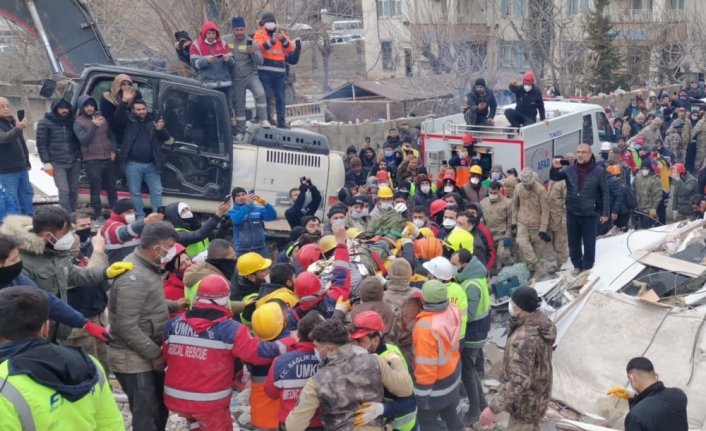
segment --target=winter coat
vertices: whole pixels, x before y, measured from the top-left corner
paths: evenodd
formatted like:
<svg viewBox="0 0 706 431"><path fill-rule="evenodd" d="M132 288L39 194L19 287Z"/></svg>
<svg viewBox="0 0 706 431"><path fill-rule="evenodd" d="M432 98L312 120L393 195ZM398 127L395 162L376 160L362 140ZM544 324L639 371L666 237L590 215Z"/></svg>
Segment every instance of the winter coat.
<svg viewBox="0 0 706 431"><path fill-rule="evenodd" d="M349 318L352 321L359 314L366 311L374 311L382 317L385 325L384 334L386 337L397 338L396 331L397 322L395 318L396 316L391 307L384 301L380 300L380 301L361 302L356 304L351 310Z"/></svg>
<svg viewBox="0 0 706 431"><path fill-rule="evenodd" d="M686 150L686 143L683 139L679 130L672 128L670 128L667 134L664 145L667 149L674 153L676 158L671 161L673 163L679 162L683 163L685 158Z"/></svg>
<svg viewBox="0 0 706 431"><path fill-rule="evenodd" d="M548 406L551 396L553 372L552 363L552 356L553 346L556 339L556 327L542 312L536 311L523 318L511 318L509 322L509 333L504 354L500 378L501 385L499 389L497 398L490 403L489 407L496 414L505 411L517 420L530 424L537 424L543 418Z"/></svg>
<svg viewBox="0 0 706 431"><path fill-rule="evenodd" d="M190 219L182 219L178 211L179 202L169 204L165 208L165 221L171 222L177 232L178 237L177 242L187 248L191 245L202 243L208 248L208 239L212 234L222 219L216 215L211 215L207 221L201 224L196 215ZM192 258L191 250L186 250Z"/></svg>
<svg viewBox="0 0 706 431"><path fill-rule="evenodd" d="M529 190L524 185L516 187L512 202L512 225L522 224L529 229L538 229L543 232L547 232L550 214L547 193L541 184L535 181Z"/></svg>
<svg viewBox="0 0 706 431"><path fill-rule="evenodd" d="M110 89L102 94L99 104L99 109L102 116L107 119L117 138L117 142L121 142L122 134L122 130L124 127L124 123L117 124L113 121L114 115L126 119L133 102L127 103L122 101L122 97L121 82L128 81L134 84L134 82L127 74L117 74L112 82ZM141 93L133 86L135 93L134 97L132 101L143 99Z"/></svg>
<svg viewBox="0 0 706 431"><path fill-rule="evenodd" d="M706 157L706 118L701 118L697 123L692 130L692 137L696 139L697 146L696 147L695 165L698 169L703 164Z"/></svg>
<svg viewBox="0 0 706 431"><path fill-rule="evenodd" d="M467 310L467 317L466 328L464 340L464 346L471 348L481 348L485 345L490 328L491 319L490 317L489 296L487 280L487 272L486 268L477 258L473 258L466 265L461 272L455 275L455 279L464 289L468 301ZM483 299L483 295L479 288L486 289L487 305L481 304L481 312L486 314L478 314L479 308L479 304Z"/></svg>
<svg viewBox="0 0 706 431"><path fill-rule="evenodd" d="M636 136L642 136L644 139L644 146L649 147L657 145L661 141L663 141L661 129L652 125L648 125L641 130ZM635 137L629 141L634 141Z"/></svg>
<svg viewBox="0 0 706 431"><path fill-rule="evenodd" d="M693 196L697 193L698 185L698 181L694 176L687 172L685 178L674 181L674 189L672 202L673 204L673 210L679 211L679 214L686 216L691 216L694 212L692 207L691 200Z"/></svg>
<svg viewBox="0 0 706 431"><path fill-rule="evenodd" d="M315 215L318 210L322 200L322 196L317 187L313 185L309 188L306 184L300 184L300 193L297 199L289 209L285 210L285 216L291 228L297 226L301 226L301 221L304 216L310 216ZM311 201L305 206L307 194L308 189L311 193Z"/></svg>
<svg viewBox="0 0 706 431"><path fill-rule="evenodd" d="M462 191L465 198L468 204L474 203L478 203L486 197L488 196L488 191L480 182L476 187L469 182L462 187Z"/></svg>
<svg viewBox="0 0 706 431"><path fill-rule="evenodd" d="M677 431L689 431L687 412L687 395L679 388L666 388L662 382L658 381L647 388L629 401L630 409L624 421L625 431L660 431L664 430Z"/></svg>
<svg viewBox="0 0 706 431"><path fill-rule="evenodd" d="M104 238L106 242L106 253L110 264L122 260L133 251L140 241L140 236L144 226L144 219L140 219L128 224L123 216L111 211L109 218L101 228L100 233Z"/></svg>
<svg viewBox="0 0 706 431"><path fill-rule="evenodd" d="M535 121L538 113L541 121L545 120L545 109L543 101L543 97L541 92L536 85L533 85L529 92L525 91L522 84L515 86L510 83L509 90L516 96L516 105L515 109L524 116Z"/></svg>
<svg viewBox="0 0 706 431"><path fill-rule="evenodd" d="M232 209L228 213L233 225L233 238L237 254L240 255L252 251L256 251L266 247L265 240L265 222L274 220L278 217L275 209L268 203L263 205L257 204L246 204L240 205L234 204Z"/></svg>
<svg viewBox="0 0 706 431"><path fill-rule="evenodd" d="M124 260L134 264L133 269L116 278L109 293L108 313L111 331L114 340L108 347L108 360L110 369L116 372L129 373L149 372L154 370L152 361L161 355L161 346L163 339L163 331L167 323L169 311L163 288L160 274L161 264L149 261L138 248Z"/></svg>
<svg viewBox="0 0 706 431"><path fill-rule="evenodd" d="M118 156L118 161L121 165L125 165L128 161L132 161L131 151L135 145L146 145L150 147L151 161L156 166L158 170L161 170L164 160L164 155L161 146L171 140L171 136L165 128L156 131L154 119L149 114L144 120L131 113L127 114L127 117L122 117L116 113L113 120L115 124L122 124L124 128ZM147 136L147 142L143 139Z"/></svg>
<svg viewBox="0 0 706 431"><path fill-rule="evenodd" d="M509 227L512 223L512 200L500 195L497 201L491 201L489 197L484 198L480 203L484 218L485 224L492 236L494 241L496 242L506 237L512 237Z"/></svg>
<svg viewBox="0 0 706 431"><path fill-rule="evenodd" d="M56 110L63 99L57 98L51 103L51 112L45 114L44 118L39 121L37 127L36 139L37 149L42 163L51 163L59 165L71 165L79 159L79 155L80 149L78 140L73 130L74 114L70 111L66 118L60 118Z"/></svg>
<svg viewBox="0 0 706 431"><path fill-rule="evenodd" d="M590 165L584 179L583 187L579 190L579 167L578 163L558 169L556 168L551 168L550 173L550 179L554 181L566 180L566 208L567 212L577 216L608 216L609 206L609 196L606 179L605 172L601 167L596 165L594 157L589 161Z"/></svg>
<svg viewBox="0 0 706 431"><path fill-rule="evenodd" d="M624 214L629 212L629 208L627 206L627 201L626 188L627 186L622 178L611 175L607 180L608 187L610 198L610 213L619 215Z"/></svg>
<svg viewBox="0 0 706 431"><path fill-rule="evenodd" d="M263 64L263 58L260 50L254 42L252 38L245 36L242 41L236 41L232 34L227 34L222 37L222 39L232 51L234 56L234 63L231 69L231 75L234 82L244 81L253 76L257 76L257 67ZM251 41L254 49L252 54L247 53L247 41Z"/></svg>
<svg viewBox="0 0 706 431"><path fill-rule="evenodd" d="M390 342L398 346L403 352L408 351L411 353L412 343L412 336L416 312L412 315L405 314L404 311L409 302L418 302L417 295L420 291L411 287L408 280L406 283L388 281L385 286L385 290L383 294L383 301L389 306L392 311L397 330Z"/></svg>
<svg viewBox="0 0 706 431"><path fill-rule="evenodd" d="M191 64L196 70L203 85L210 88L215 88L228 87L232 85L231 76L231 69L235 63L234 57L231 50L226 43L221 38L220 31L215 23L211 21L206 21L203 25L196 41L191 44L190 53L190 60ZM207 31L216 31L216 37L213 44L208 44L205 39ZM208 62L207 56L214 56L218 57L212 62Z"/></svg>
<svg viewBox="0 0 706 431"><path fill-rule="evenodd" d="M59 297L62 301L67 302L67 290L77 286L99 284L105 280L105 270L107 266L107 257L105 253L94 251L91 257L88 267L83 268L73 265L68 251L58 251L47 246L45 240L30 231L32 224L32 217L17 215L10 215L5 218L3 224L0 228L0 233L12 236L20 243L19 248L23 263L23 273L31 278L41 288Z"/></svg>
<svg viewBox="0 0 706 431"><path fill-rule="evenodd" d="M552 231L566 230L566 194L567 194L565 181L554 181L549 187L548 195L549 211L550 212L549 219L549 229Z"/></svg>
<svg viewBox="0 0 706 431"><path fill-rule="evenodd" d="M485 89L484 93L479 93L475 91L475 88L467 94L467 103L471 109L477 110L477 115L486 118L492 119L496 116L497 103L492 90L487 85L484 79L480 78L476 81L476 85L482 85ZM486 107L480 111L477 105L481 102L486 102Z"/></svg>
<svg viewBox="0 0 706 431"><path fill-rule="evenodd" d="M76 119L73 125L74 132L79 142L83 160L106 160L111 157L111 153L115 153L117 148L115 137L107 121L102 126L98 127L92 123L92 118L87 117L83 112L82 108L86 102L91 101L97 105L95 99L87 95L81 95L78 100L79 111Z"/></svg>
<svg viewBox="0 0 706 431"><path fill-rule="evenodd" d="M277 29L282 37L281 41L273 40L274 32L266 29L263 26L253 34L253 39L256 46L260 48L263 59L263 63L257 70L272 73L277 73L286 74L287 67L286 62L286 57L295 50L295 46L281 29Z"/></svg>
<svg viewBox="0 0 706 431"><path fill-rule="evenodd" d="M3 156L0 160L0 174L9 173L25 172L31 168L29 160L29 152L23 134L23 130L15 127L16 123L15 118L0 118L0 146Z"/></svg>
<svg viewBox="0 0 706 431"><path fill-rule="evenodd" d="M659 177L652 172L647 176L643 176L641 173L636 176L634 182L635 195L637 203L637 210L646 214L650 212L650 210L656 210L662 198L662 187Z"/></svg>

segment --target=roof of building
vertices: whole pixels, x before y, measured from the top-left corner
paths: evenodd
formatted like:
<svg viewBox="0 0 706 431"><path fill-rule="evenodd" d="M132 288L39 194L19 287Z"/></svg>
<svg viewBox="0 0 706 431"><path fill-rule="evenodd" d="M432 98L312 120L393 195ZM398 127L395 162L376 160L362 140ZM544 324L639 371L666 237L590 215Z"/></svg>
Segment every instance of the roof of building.
<svg viewBox="0 0 706 431"><path fill-rule="evenodd" d="M450 75L437 75L431 76L404 78L393 78L377 80L366 80L362 79L349 81L324 96L323 100L344 99L385 99L396 102L451 97L458 93L458 79Z"/></svg>

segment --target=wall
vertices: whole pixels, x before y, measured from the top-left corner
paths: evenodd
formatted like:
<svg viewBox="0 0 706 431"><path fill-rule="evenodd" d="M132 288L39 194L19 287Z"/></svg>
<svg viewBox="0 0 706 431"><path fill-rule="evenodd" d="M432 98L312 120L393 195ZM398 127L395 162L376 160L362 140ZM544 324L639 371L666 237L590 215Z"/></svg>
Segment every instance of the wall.
<svg viewBox="0 0 706 431"><path fill-rule="evenodd" d="M364 42L361 40L342 44L337 44L332 46L332 52L329 57L329 79L352 79L358 76L363 76L365 72ZM316 46L309 42L305 42L302 47L299 63L292 68L298 77L310 79L320 83L323 78L323 67L321 54Z"/></svg>
<svg viewBox="0 0 706 431"><path fill-rule="evenodd" d="M343 152L348 146L353 145L360 149L366 136L371 137L371 142L382 145L388 134L389 129L393 127L400 127L403 123L408 123L412 132L415 126L420 124L428 117L414 117L410 118L402 118L394 120L374 123L348 124L314 125L309 125L305 128L324 135L328 137L330 146L332 150Z"/></svg>

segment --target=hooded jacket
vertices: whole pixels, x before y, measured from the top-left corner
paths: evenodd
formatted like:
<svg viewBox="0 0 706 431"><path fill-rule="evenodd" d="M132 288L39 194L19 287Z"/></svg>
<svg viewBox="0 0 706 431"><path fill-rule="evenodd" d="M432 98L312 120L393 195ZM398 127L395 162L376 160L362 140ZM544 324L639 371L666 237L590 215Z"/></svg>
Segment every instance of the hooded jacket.
<svg viewBox="0 0 706 431"><path fill-rule="evenodd" d="M51 112L46 113L43 119L38 122L37 128L36 139L37 149L42 163L51 163L59 165L70 165L78 160L79 156L79 143L73 129L74 118L74 114L68 102L61 98L55 98L51 105ZM61 104L68 105L69 111L67 117L60 117L57 110Z"/></svg>
<svg viewBox="0 0 706 431"><path fill-rule="evenodd" d="M479 259L474 256L461 272L456 274L455 279L464 288L468 301L467 313L468 318L464 340L464 347L473 348L481 348L485 345L490 327L490 311L489 292L487 280L487 272L486 268ZM485 288L485 293L480 290Z"/></svg>
<svg viewBox="0 0 706 431"><path fill-rule="evenodd" d="M99 109L103 117L107 119L116 135L117 142L121 141L123 124L115 124L112 120L116 114L120 117L125 118L131 107L131 103L126 103L122 101L122 96L121 83L125 81L135 84L131 77L125 74L116 75L111 84L110 90L103 93L99 102ZM135 93L133 100L143 99L141 93L133 86Z"/></svg>
<svg viewBox="0 0 706 431"><path fill-rule="evenodd" d="M487 86L486 81L482 78L478 78L475 82L473 91L472 91L467 94L467 103L472 110L476 110L476 116L484 118L492 119L496 116L497 103L492 90ZM484 87L485 89L484 93L479 93L475 91L475 86L479 86L479 85ZM482 110L478 108L478 104L482 102L486 103L486 107Z"/></svg>
<svg viewBox="0 0 706 431"><path fill-rule="evenodd" d="M106 377L98 362L79 348L50 344L47 340L35 338L28 340L16 341L0 345L0 380L5 380L1 387L7 392L11 388L16 389L24 401L31 406L30 412L34 427L39 430L48 429L91 429L113 431L124 430L124 421L113 397L110 385L106 383ZM12 430L29 429L22 420L15 402L11 401L4 393L0 398L0 415L3 419L3 428Z"/></svg>
<svg viewBox="0 0 706 431"><path fill-rule="evenodd" d="M506 411L514 418L522 422L530 424L537 424L543 418L548 406L551 396L553 374L552 361L553 345L556 339L556 328L546 315L538 310L522 318L511 318L509 322L509 334L504 354L500 378L501 383L497 398L490 403L489 407L496 414Z"/></svg>
<svg viewBox="0 0 706 431"><path fill-rule="evenodd" d="M92 123L92 119L84 114L83 107L87 102L91 101L97 106L95 99L88 95L81 95L78 100L78 105L79 109L73 125L74 132L79 142L83 160L85 161L94 160L106 160L110 158L112 153L116 153L116 145L115 136L111 130L109 124L106 122L99 127Z"/></svg>
<svg viewBox="0 0 706 431"><path fill-rule="evenodd" d="M178 238L177 242L187 248L187 252L192 258L192 252L189 246L201 242L205 242L204 249L208 247L208 239L222 219L216 215L212 215L205 223L201 224L196 215L190 219L183 219L179 213L179 202L169 204L165 208L165 221L172 223L177 233Z"/></svg>
<svg viewBox="0 0 706 431"><path fill-rule="evenodd" d="M16 122L14 118L10 117L8 118L0 118L0 146L3 156L0 160L0 174L9 173L25 172L30 169L29 152L23 135L23 131L16 127Z"/></svg>
<svg viewBox="0 0 706 431"><path fill-rule="evenodd" d="M214 88L228 87L232 85L231 76L231 69L235 62L231 49L228 46L221 38L220 30L214 22L210 21L206 21L203 25L196 41L191 45L190 52L190 60L191 64L196 70L204 86ZM213 43L209 44L206 40L206 33L209 31L216 31L216 37ZM208 62L208 56L216 56L217 58L212 62Z"/></svg>

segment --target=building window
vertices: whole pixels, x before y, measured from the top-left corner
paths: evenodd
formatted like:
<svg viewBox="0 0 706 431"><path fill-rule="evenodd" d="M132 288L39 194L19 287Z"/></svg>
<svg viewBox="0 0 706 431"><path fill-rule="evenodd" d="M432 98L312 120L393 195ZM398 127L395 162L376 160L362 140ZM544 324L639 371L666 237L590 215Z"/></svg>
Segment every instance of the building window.
<svg viewBox="0 0 706 431"><path fill-rule="evenodd" d="M384 71L395 71L395 64L393 56L393 50L391 41L381 41L382 67Z"/></svg>
<svg viewBox="0 0 706 431"><path fill-rule="evenodd" d="M510 14L510 3L509 5L510 0L501 0L500 7L500 11L501 15L506 16Z"/></svg>
<svg viewBox="0 0 706 431"><path fill-rule="evenodd" d="M402 12L401 9L401 0L377 0L377 13L378 17L383 17L387 18L400 16Z"/></svg>
<svg viewBox="0 0 706 431"><path fill-rule="evenodd" d="M516 18L517 17L524 17L526 14L528 9L527 0L514 0L514 4L515 8L514 9Z"/></svg>
<svg viewBox="0 0 706 431"><path fill-rule="evenodd" d="M670 9L675 10L684 10L684 0L670 0Z"/></svg>
<svg viewBox="0 0 706 431"><path fill-rule="evenodd" d="M645 9L652 10L653 6L653 0L632 0L632 9L640 10L641 9Z"/></svg>
<svg viewBox="0 0 706 431"><path fill-rule="evenodd" d="M569 0L567 5L568 9L568 15L577 15L581 14L584 15L588 15L589 11L589 0Z"/></svg>
<svg viewBox="0 0 706 431"><path fill-rule="evenodd" d="M522 42L517 41L515 42L499 42L499 64L500 68L518 71L523 70L525 62Z"/></svg>

